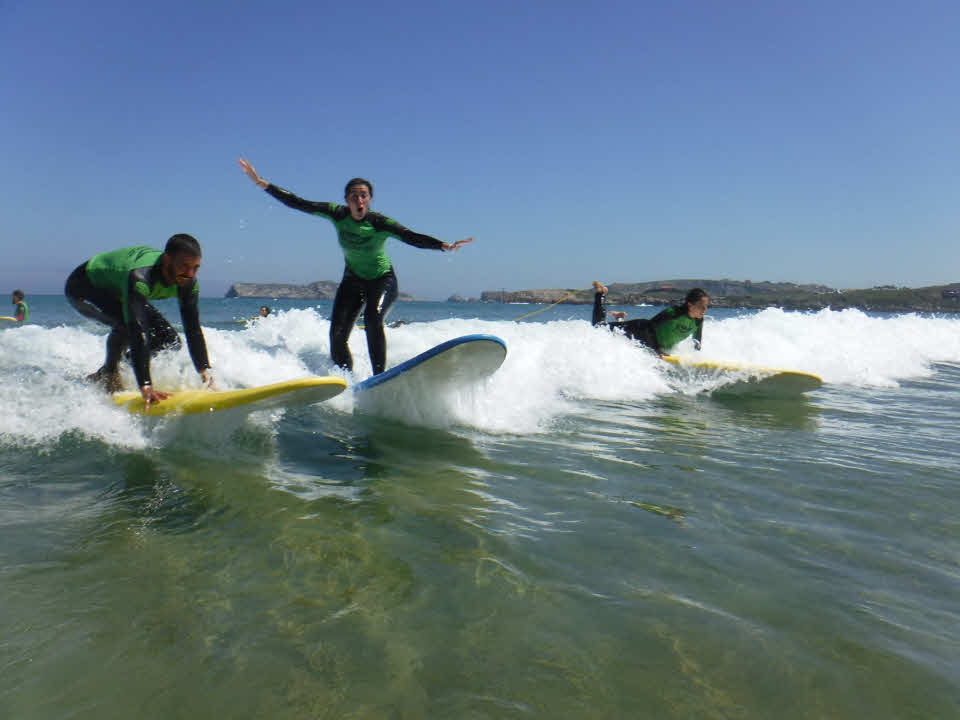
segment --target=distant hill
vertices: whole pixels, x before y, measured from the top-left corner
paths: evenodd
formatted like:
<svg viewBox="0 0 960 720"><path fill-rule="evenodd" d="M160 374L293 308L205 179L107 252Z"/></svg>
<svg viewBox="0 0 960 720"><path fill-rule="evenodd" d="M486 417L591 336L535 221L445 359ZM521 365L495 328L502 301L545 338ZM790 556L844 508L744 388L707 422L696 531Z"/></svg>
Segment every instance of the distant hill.
<svg viewBox="0 0 960 720"><path fill-rule="evenodd" d="M916 288L882 286L866 289L840 290L823 285L747 280L674 279L633 283L609 283L607 302L611 305L679 305L690 288L701 287L709 293L713 307L756 309L772 307L794 310L808 310L856 308L869 311L892 312L960 312L960 283ZM593 288L554 288L542 289L484 291L479 298L464 299L458 295L450 296L448 302L472 302L553 304L559 301L570 304L593 304ZM305 285L270 283L234 283L226 293L227 298L235 297L269 299L334 299L339 281L317 281ZM398 299L402 301L416 301L412 296L400 292Z"/></svg>
<svg viewBox="0 0 960 720"><path fill-rule="evenodd" d="M330 281L317 281L306 285L271 283L236 283L231 285L224 297L228 298L291 299L318 299L333 300L340 282ZM402 301L414 301L414 297L400 292L397 298Z"/></svg>
<svg viewBox="0 0 960 720"><path fill-rule="evenodd" d="M918 288L883 286L866 289L840 290L823 285L729 280L689 279L676 279L633 283L613 283L608 285L607 303L611 305L679 305L688 291L699 286L710 294L712 307L758 309L773 307L795 310L807 310L856 308L870 311L893 312L960 312L960 283ZM549 304L561 301L572 304L589 304L593 302L593 288L583 289L560 288L510 291L484 291L478 301L485 302L520 302Z"/></svg>

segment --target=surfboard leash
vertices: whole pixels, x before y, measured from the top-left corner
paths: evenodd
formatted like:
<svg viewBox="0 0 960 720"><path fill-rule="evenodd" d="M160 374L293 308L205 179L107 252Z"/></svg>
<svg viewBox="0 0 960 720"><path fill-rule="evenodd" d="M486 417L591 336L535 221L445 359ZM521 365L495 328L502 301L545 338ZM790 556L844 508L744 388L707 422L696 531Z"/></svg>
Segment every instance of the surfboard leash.
<svg viewBox="0 0 960 720"><path fill-rule="evenodd" d="M561 303L572 296L584 291L592 288L592 285L581 289L574 290L569 293L550 305L536 310L514 319L514 322L518 322L523 319L527 318L549 309Z"/></svg>

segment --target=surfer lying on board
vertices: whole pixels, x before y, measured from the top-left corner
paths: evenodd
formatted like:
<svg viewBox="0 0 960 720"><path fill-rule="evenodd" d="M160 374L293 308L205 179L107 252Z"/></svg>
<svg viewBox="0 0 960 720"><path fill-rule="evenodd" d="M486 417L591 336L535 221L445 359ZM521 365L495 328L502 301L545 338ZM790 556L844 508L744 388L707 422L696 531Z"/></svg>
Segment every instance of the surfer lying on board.
<svg viewBox="0 0 960 720"><path fill-rule="evenodd" d="M19 323L26 323L29 317L29 310L27 304L24 300L25 296L23 291L19 289L13 291L12 296L12 303L15 307L14 318Z"/></svg>
<svg viewBox="0 0 960 720"><path fill-rule="evenodd" d="M637 340L661 356L667 353L676 345L692 335L696 349L700 349L702 337L703 317L708 305L709 297L705 291L697 287L689 291L682 305L669 307L649 319L624 320L626 314L621 312L611 312L618 321L605 323L606 311L604 304L607 288L594 280L595 295L592 321L594 326L605 324L612 330L620 330L629 338Z"/></svg>
<svg viewBox="0 0 960 720"><path fill-rule="evenodd" d="M102 385L110 393L120 389L118 364L127 345L137 384L148 408L151 402L165 399L170 394L153 390L150 373L150 356L163 349L178 349L181 345L177 332L148 300L177 297L190 354L194 365L208 387L214 384L204 338L198 315L199 290L196 275L203 255L198 241L188 234L176 234L169 239L163 251L144 246L128 247L96 255L75 269L66 281L65 294L70 303L81 315L112 327L106 342L106 358L103 366L86 379Z"/></svg>
<svg viewBox="0 0 960 720"><path fill-rule="evenodd" d="M347 341L362 307L364 311L364 327L373 374L382 373L386 366L386 347L384 320L398 294L397 279L390 259L383 250L387 237L394 237L414 247L452 252L474 239L469 238L450 244L427 235L417 233L401 225L392 219L369 209L373 194L372 183L362 178L350 179L345 188L346 206L330 202L320 202L305 200L262 179L246 159L241 158L239 162L244 172L256 185L287 206L311 214L327 218L333 222L345 260L345 270L336 294L331 314L330 341L332 361L337 365L352 371L353 363Z"/></svg>

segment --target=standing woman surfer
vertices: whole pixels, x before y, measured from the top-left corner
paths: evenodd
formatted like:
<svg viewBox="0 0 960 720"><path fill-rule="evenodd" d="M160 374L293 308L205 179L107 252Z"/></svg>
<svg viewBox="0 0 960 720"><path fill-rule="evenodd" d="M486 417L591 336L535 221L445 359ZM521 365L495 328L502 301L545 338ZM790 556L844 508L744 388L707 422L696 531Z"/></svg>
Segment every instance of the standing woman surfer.
<svg viewBox="0 0 960 720"><path fill-rule="evenodd" d="M472 237L449 244L427 235L416 233L384 215L369 210L373 194L372 184L363 178L352 178L346 185L344 193L347 206L329 202L308 201L262 179L247 160L241 158L239 162L244 172L256 185L287 206L311 214L328 218L333 222L345 260L344 274L336 294L331 315L330 342L332 359L335 364L352 371L353 364L347 341L362 306L369 354L374 375L383 372L386 366L386 348L384 320L398 294L397 278L384 248L387 237L394 237L412 246L451 252L472 241Z"/></svg>

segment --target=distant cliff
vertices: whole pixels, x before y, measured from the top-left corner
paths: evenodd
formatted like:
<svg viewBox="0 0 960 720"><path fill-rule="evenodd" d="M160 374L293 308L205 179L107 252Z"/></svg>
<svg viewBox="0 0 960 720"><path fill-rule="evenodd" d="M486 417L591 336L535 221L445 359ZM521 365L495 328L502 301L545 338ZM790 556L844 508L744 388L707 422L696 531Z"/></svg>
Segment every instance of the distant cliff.
<svg viewBox="0 0 960 720"><path fill-rule="evenodd" d="M225 294L225 298L293 299L317 299L334 300L339 283L332 281L317 281L306 285L271 283L234 283ZM401 292L397 298L402 301L414 301L414 297Z"/></svg>
<svg viewBox="0 0 960 720"><path fill-rule="evenodd" d="M755 309L774 307L792 310L807 310L856 308L870 311L893 312L960 312L960 283L916 288L881 286L867 289L839 290L822 285L728 280L685 279L631 283L612 283L608 285L607 304L612 305L672 305L681 303L686 293L693 287L701 287L710 294L712 307ZM447 302L476 302L554 304L560 301L570 304L592 304L593 288L560 288L550 289L484 291L480 297L466 300L458 295L452 295ZM226 297L274 299L334 299L339 282L318 281L305 285L256 283L236 283L226 292ZM402 292L397 299L405 302L417 299Z"/></svg>
<svg viewBox="0 0 960 720"><path fill-rule="evenodd" d="M866 289L838 290L824 285L724 280L687 279L629 283L612 283L608 285L607 305L679 305L688 291L695 287L703 288L710 294L712 307L756 309L775 307L794 310L807 310L856 308L871 311L898 312L960 312L960 283L918 288L883 286ZM530 303L550 304L560 301L571 304L591 304L594 296L592 288L580 289L565 288L559 289L484 291L479 300L483 302Z"/></svg>

